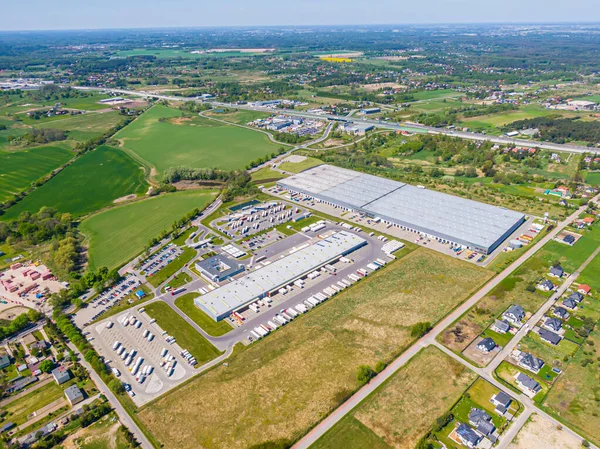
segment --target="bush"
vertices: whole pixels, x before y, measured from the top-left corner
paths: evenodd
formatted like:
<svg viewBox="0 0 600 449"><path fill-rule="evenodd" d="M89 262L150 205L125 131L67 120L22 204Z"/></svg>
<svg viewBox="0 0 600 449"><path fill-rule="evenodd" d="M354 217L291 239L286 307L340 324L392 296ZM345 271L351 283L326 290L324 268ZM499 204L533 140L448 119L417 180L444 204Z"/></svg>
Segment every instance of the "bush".
<svg viewBox="0 0 600 449"><path fill-rule="evenodd" d="M358 367L356 375L358 383L362 386L369 382L372 378L376 376L377 373L370 367L367 365L362 365Z"/></svg>
<svg viewBox="0 0 600 449"><path fill-rule="evenodd" d="M411 331L411 337L415 337L419 338L426 334L427 333L432 329L432 326L430 322L419 322L412 326Z"/></svg>
<svg viewBox="0 0 600 449"><path fill-rule="evenodd" d="M375 372L378 373L382 372L386 367L387 365L386 363L382 361L378 361L375 366Z"/></svg>

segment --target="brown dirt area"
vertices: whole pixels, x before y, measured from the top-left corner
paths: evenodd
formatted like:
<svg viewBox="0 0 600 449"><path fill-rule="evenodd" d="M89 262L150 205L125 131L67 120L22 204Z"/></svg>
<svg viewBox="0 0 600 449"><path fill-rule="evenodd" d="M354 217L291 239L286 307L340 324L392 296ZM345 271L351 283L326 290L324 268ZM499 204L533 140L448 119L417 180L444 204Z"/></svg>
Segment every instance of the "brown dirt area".
<svg viewBox="0 0 600 449"><path fill-rule="evenodd" d="M191 118L187 117L178 117L169 119L170 124L179 125L185 125L189 122L191 122Z"/></svg>
<svg viewBox="0 0 600 449"><path fill-rule="evenodd" d="M227 366L219 366L140 410L137 415L166 448L244 448L267 441L282 439L295 440L333 410L347 394L356 388L356 368L363 363L372 366L379 360L390 361L413 341L409 331L414 323L425 321L436 322L458 305L491 276L491 272L420 247L283 328L230 358Z"/></svg>
<svg viewBox="0 0 600 449"><path fill-rule="evenodd" d="M389 82L385 83L366 84L359 86L363 89L370 92L375 91L380 89L391 88L395 89L398 88L404 88L407 86L397 83L392 82Z"/></svg>
<svg viewBox="0 0 600 449"><path fill-rule="evenodd" d="M553 422L543 416L534 413L531 420L520 430L515 439L508 447L508 449L541 449L545 448L552 449L581 449L581 440L564 431L560 430Z"/></svg>
<svg viewBox="0 0 600 449"><path fill-rule="evenodd" d="M485 366L497 355L500 350L498 346L492 351L486 354L478 350L476 346L484 338L478 337L464 350L463 355L477 364L481 366Z"/></svg>
<svg viewBox="0 0 600 449"><path fill-rule="evenodd" d="M31 310L26 307L18 306L14 306L16 307L11 307L2 311L0 311L0 319L3 320L13 320L17 316L24 313L29 312L27 311Z"/></svg>
<svg viewBox="0 0 600 449"><path fill-rule="evenodd" d="M135 199L136 197L136 195L134 194L130 194L116 199L112 202L116 204L120 203Z"/></svg>
<svg viewBox="0 0 600 449"><path fill-rule="evenodd" d="M455 325L444 330L440 337L441 342L450 349L456 352L462 352L484 329L472 322L462 319Z"/></svg>

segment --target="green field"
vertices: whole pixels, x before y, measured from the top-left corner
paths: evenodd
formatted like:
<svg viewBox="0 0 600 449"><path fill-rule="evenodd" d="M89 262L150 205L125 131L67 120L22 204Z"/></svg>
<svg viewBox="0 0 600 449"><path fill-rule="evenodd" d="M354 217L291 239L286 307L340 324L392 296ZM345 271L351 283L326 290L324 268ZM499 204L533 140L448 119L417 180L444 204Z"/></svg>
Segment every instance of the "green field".
<svg viewBox="0 0 600 449"><path fill-rule="evenodd" d="M215 118L237 124L244 125L257 119L265 118L271 116L272 114L257 111L245 110L236 110L232 112L225 112L221 113L213 111L209 111L206 115L211 116Z"/></svg>
<svg viewBox="0 0 600 449"><path fill-rule="evenodd" d="M293 173L298 173L312 167L317 166L324 163L319 159L313 158L308 156L304 161L298 162L284 162L280 164L278 168L282 169L281 170Z"/></svg>
<svg viewBox="0 0 600 449"><path fill-rule="evenodd" d="M420 247L404 257L405 250L397 254L399 259L265 338L229 358L227 366L220 366L198 377L139 411L138 415L148 428L166 448L247 448L266 441L293 440L299 437L336 407L357 387L356 370L361 363L374 366L377 361L388 361L395 357L412 342L411 328L415 323L425 321L436 322L464 300L491 275L488 271ZM431 383L439 380L429 376Z"/></svg>
<svg viewBox="0 0 600 449"><path fill-rule="evenodd" d="M29 195L7 211L3 218L7 219L16 218L22 211L37 212L43 206L53 207L62 212L66 212L78 216L93 212L111 204L114 200L130 194L143 194L147 188L147 184L144 178L145 174L136 162L123 151L106 146L100 146L95 150L85 154L49 181L35 190Z"/></svg>
<svg viewBox="0 0 600 449"><path fill-rule="evenodd" d="M432 426L436 418L444 414L460 397L464 391L476 378L475 374L434 347L430 346L415 356L404 366L312 445L310 449L338 449L389 448L413 449L418 441Z"/></svg>
<svg viewBox="0 0 600 449"><path fill-rule="evenodd" d="M100 136L106 131L123 121L123 117L116 111L112 111L105 113L90 113L73 116L62 117L52 121L33 122L32 125L35 128L46 128L59 129L68 131L68 136L70 140L85 141Z"/></svg>
<svg viewBox="0 0 600 449"><path fill-rule="evenodd" d="M197 59L210 57L217 58L235 57L261 55L265 53L257 52L244 52L233 50L229 51L200 54L193 54L190 52L197 49L188 49L184 50L174 49L134 49L132 50L127 50L119 51L115 54L119 57L151 56L161 59L174 58L193 59Z"/></svg>
<svg viewBox="0 0 600 449"><path fill-rule="evenodd" d="M68 161L74 155L70 150L56 146L43 146L24 150L12 151L0 151L0 201L4 201L10 198L15 194L29 187L32 183Z"/></svg>
<svg viewBox="0 0 600 449"><path fill-rule="evenodd" d="M102 266L113 268L119 266L143 251L150 240L158 235L164 230L168 229L175 220L181 218L195 208L201 209L214 199L214 193L210 191L182 191L128 204L108 210L93 216L82 222L80 230L87 236L90 245L89 256L90 269L94 270Z"/></svg>
<svg viewBox="0 0 600 449"><path fill-rule="evenodd" d="M202 311L194 305L194 299L200 295L197 293L189 293L178 297L175 301L175 305L190 318L195 322L206 332L210 335L215 337L224 335L234 329L225 320L216 322Z"/></svg>
<svg viewBox="0 0 600 449"><path fill-rule="evenodd" d="M491 114L471 118L467 118L458 125L462 127L478 128L495 127L501 127L515 121L539 117L543 117L553 115L557 115L557 111L548 109L535 105L522 106L518 111L511 111L503 113Z"/></svg>
<svg viewBox="0 0 600 449"><path fill-rule="evenodd" d="M207 362L219 356L220 352L191 326L165 303L161 301L158 301L145 306L147 314L156 320L157 324L170 335L176 338L178 344L182 349L186 349L196 358L198 365L202 365Z"/></svg>
<svg viewBox="0 0 600 449"><path fill-rule="evenodd" d="M155 106L129 125L116 134L115 138L120 139L123 143L124 148L133 152L152 166L160 173L171 167L183 166L193 168L216 168L225 170L242 169L251 161L276 151L280 147L270 142L265 134L239 127L225 124L198 117L176 120L182 116L181 111L163 106Z"/></svg>
<svg viewBox="0 0 600 449"><path fill-rule="evenodd" d="M0 426L8 422L12 422L16 425L20 425L28 421L29 415L35 411L40 409L55 401L64 397L63 387L59 386L55 382L51 382L31 392L12 402L2 409L8 413L0 421Z"/></svg>

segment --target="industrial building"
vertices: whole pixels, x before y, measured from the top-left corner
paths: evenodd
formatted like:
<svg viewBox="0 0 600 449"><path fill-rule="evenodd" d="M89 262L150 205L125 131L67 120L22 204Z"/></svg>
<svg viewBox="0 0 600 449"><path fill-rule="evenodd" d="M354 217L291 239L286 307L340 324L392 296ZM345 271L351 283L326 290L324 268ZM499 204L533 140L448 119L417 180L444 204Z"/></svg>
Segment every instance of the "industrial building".
<svg viewBox="0 0 600 449"><path fill-rule="evenodd" d="M198 271L207 278L215 282L221 282L244 271L244 265L237 262L222 255L216 255L207 259L198 261L195 265Z"/></svg>
<svg viewBox="0 0 600 449"><path fill-rule="evenodd" d="M277 182L278 186L287 190L292 194L302 194L324 203L362 213L370 217L381 219L385 223L435 239L444 243L457 244L486 254L490 253L525 221L524 214L503 208L482 203L379 177L329 165L320 165Z"/></svg>
<svg viewBox="0 0 600 449"><path fill-rule="evenodd" d="M216 321L220 320L228 316L233 312L246 306L256 300L269 296L298 279L321 267L334 261L340 257L350 253L367 244L366 240L352 233L342 231L319 240L312 244L305 244L298 248L292 249L288 255L227 284L198 297L194 301L196 306L203 310Z"/></svg>

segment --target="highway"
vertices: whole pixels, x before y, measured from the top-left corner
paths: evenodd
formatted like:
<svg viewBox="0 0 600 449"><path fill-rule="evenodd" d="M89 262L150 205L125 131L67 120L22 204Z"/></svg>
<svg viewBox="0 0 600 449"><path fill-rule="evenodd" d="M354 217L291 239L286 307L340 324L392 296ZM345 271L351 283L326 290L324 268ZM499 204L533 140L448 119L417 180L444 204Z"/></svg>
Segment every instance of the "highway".
<svg viewBox="0 0 600 449"><path fill-rule="evenodd" d="M518 139L502 136L497 136L432 127L410 122L393 123L372 119L352 117L350 121L357 124L370 125L380 129L385 129L394 131L416 129L426 133L441 134L464 139L478 141L489 141L497 144L539 148L554 151L574 153L595 153L600 154L600 148L587 147L569 144L559 144L547 142ZM170 101L192 101L209 103L215 107L222 107L271 113L282 113L292 116L325 120L349 120L348 117L326 114L320 114L303 111L284 109L274 109L267 107L255 106L247 104L242 105L220 102L213 100L197 100L193 98L157 94L150 92L108 88L97 88L73 86L74 89L111 92L116 94L136 96L146 98L150 97Z"/></svg>
<svg viewBox="0 0 600 449"><path fill-rule="evenodd" d="M548 242L558 235L566 226L586 210L587 206L582 206L548 233L532 247L503 271L493 278L477 292L442 320L427 334L410 347L372 380L316 426L298 442L294 445L292 449L307 449L313 444L356 406L390 378L423 348L432 344L491 383L514 398L515 393L495 380L489 370L478 368L436 341L437 336L484 297L519 267L528 260ZM544 415L553 421L557 422L554 418L537 408L531 399L522 394L516 396L525 406L526 411L529 415L534 412ZM521 417L511 427L511 433L515 434L527 420ZM590 257L578 271L582 270L591 260ZM576 435L572 430L564 427L564 429ZM600 194L591 201L598 201ZM502 447L506 446L510 441L503 443ZM510 433L505 437L507 441Z"/></svg>

